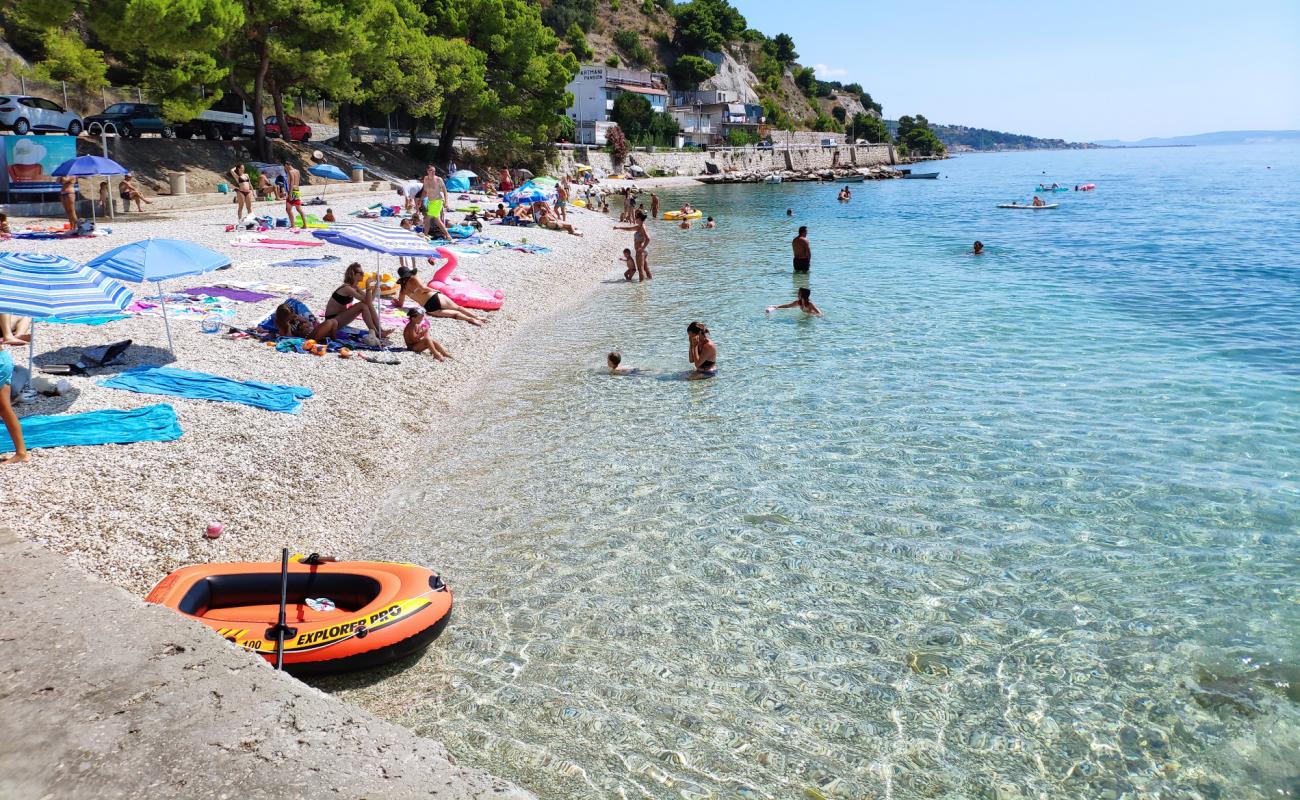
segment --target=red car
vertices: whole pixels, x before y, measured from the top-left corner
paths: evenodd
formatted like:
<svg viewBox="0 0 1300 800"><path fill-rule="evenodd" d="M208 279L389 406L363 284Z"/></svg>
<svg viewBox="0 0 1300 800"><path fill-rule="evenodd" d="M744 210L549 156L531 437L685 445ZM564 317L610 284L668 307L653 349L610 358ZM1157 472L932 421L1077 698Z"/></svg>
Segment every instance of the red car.
<svg viewBox="0 0 1300 800"><path fill-rule="evenodd" d="M289 140L305 142L311 139L311 128L299 118L289 116ZM265 131L267 136L279 137L281 133L278 117L272 116L265 119Z"/></svg>

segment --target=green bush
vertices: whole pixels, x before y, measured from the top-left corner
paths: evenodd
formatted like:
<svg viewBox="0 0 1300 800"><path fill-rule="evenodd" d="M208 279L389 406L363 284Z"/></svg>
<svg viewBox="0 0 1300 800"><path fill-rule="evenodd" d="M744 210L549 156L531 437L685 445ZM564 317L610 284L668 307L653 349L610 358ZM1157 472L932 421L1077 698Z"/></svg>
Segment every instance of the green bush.
<svg viewBox="0 0 1300 800"><path fill-rule="evenodd" d="M619 0L609 0L609 7L611 11L616 12L620 10L621 5Z"/></svg>
<svg viewBox="0 0 1300 800"><path fill-rule="evenodd" d="M640 44L639 38L635 31L624 29L614 31L612 38L615 45L621 50L628 53Z"/></svg>
<svg viewBox="0 0 1300 800"><path fill-rule="evenodd" d="M621 62L617 55L610 55L605 61L606 65L612 68L618 68Z"/></svg>
<svg viewBox="0 0 1300 800"><path fill-rule="evenodd" d="M568 27L565 38L579 62L585 62L590 60L594 54L588 43L584 31L576 21Z"/></svg>
<svg viewBox="0 0 1300 800"><path fill-rule="evenodd" d="M755 132L742 129L731 129L727 135L727 142L729 146L736 147L742 147L755 144L760 140L760 136Z"/></svg>

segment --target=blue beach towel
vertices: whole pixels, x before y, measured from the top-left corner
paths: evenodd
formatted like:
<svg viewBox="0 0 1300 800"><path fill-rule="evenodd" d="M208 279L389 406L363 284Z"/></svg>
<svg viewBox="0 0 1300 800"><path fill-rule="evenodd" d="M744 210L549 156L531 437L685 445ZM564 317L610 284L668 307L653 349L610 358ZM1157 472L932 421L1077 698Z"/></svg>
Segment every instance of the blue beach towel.
<svg viewBox="0 0 1300 800"><path fill-rule="evenodd" d="M277 267L311 267L326 266L340 261L340 257L333 255L329 255L315 258L299 258L271 263L270 266Z"/></svg>
<svg viewBox="0 0 1300 800"><path fill-rule="evenodd" d="M130 410L112 409L73 414L26 417L20 420L25 447L29 449L68 446L119 444L147 441L170 441L179 438L182 433L173 407L164 403ZM7 433L0 426L0 452L9 452L15 449Z"/></svg>
<svg viewBox="0 0 1300 800"><path fill-rule="evenodd" d="M141 366L101 381L98 385L146 394L168 395L187 398L240 403L267 410L297 415L301 409L301 400L312 396L312 391L306 387L270 384L254 381L240 381L207 373L165 367Z"/></svg>

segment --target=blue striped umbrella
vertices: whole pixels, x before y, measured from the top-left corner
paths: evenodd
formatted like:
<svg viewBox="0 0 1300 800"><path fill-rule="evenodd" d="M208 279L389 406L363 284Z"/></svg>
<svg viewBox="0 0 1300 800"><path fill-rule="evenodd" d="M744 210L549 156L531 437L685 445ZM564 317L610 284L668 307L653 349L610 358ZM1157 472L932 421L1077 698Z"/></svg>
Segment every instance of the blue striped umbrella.
<svg viewBox="0 0 1300 800"><path fill-rule="evenodd" d="M376 274L380 273L378 254L383 254L408 257L431 257L440 255L424 236L400 227L388 226L372 222L338 223L328 229L314 230L313 235L328 242L352 248L376 252ZM376 318L379 312L378 303L379 295L376 291L374 305ZM381 331L375 330L374 334L377 338Z"/></svg>
<svg viewBox="0 0 1300 800"><path fill-rule="evenodd" d="M437 257L437 250L425 238L413 231L393 226L388 226L371 222L339 223L328 229L314 230L312 235L332 243L383 254L410 257Z"/></svg>
<svg viewBox="0 0 1300 800"><path fill-rule="evenodd" d="M29 317L34 320L64 319L120 313L133 299L132 292L119 282L64 257L40 253L0 252L0 312ZM34 335L29 345L29 361L34 343Z"/></svg>

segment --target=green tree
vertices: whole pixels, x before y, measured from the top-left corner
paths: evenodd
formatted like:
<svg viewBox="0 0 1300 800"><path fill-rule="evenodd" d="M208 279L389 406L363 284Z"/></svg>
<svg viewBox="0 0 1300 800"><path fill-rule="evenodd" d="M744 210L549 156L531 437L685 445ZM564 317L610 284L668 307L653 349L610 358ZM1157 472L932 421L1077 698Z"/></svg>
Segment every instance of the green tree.
<svg viewBox="0 0 1300 800"><path fill-rule="evenodd" d="M760 138L758 133L739 128L733 128L727 132L727 142L730 147L742 147L758 143Z"/></svg>
<svg viewBox="0 0 1300 800"><path fill-rule="evenodd" d="M555 0L542 10L542 21L558 35L568 36L568 31L572 25L578 25L584 33L591 30L596 18L596 0Z"/></svg>
<svg viewBox="0 0 1300 800"><path fill-rule="evenodd" d="M680 129L678 122L672 115L666 112L658 112L653 115L648 131L650 139L654 144L668 146L672 144Z"/></svg>
<svg viewBox="0 0 1300 800"><path fill-rule="evenodd" d="M795 45L793 39L790 35L784 33L780 33L772 38L774 52L772 54L776 61L783 65L787 65L799 58L798 54L795 50Z"/></svg>
<svg viewBox="0 0 1300 800"><path fill-rule="evenodd" d="M53 82L65 81L86 90L94 90L107 86L108 82L106 78L107 66L102 52L88 46L82 37L61 28L47 32L42 41L44 56L35 66L35 77Z"/></svg>
<svg viewBox="0 0 1300 800"><path fill-rule="evenodd" d="M888 143L890 139L888 129L884 122L877 117L867 114L858 113L854 115L852 122L852 131L855 139L862 139L874 143Z"/></svg>
<svg viewBox="0 0 1300 800"><path fill-rule="evenodd" d="M537 143L553 141L558 124L557 111L566 108L572 99L565 89L579 68L574 54L559 52L557 36L542 23L539 8L528 0L426 0L425 9L430 17L431 28L446 37L460 39L483 54L483 88L467 86L449 94L444 107L437 156L438 163L445 164L450 160L454 138L467 127L482 134L502 157L535 151Z"/></svg>
<svg viewBox="0 0 1300 800"><path fill-rule="evenodd" d="M831 116L842 125L846 122L847 116L846 110L842 106L836 105L831 108Z"/></svg>
<svg viewBox="0 0 1300 800"><path fill-rule="evenodd" d="M626 52L630 52L634 48L640 43L638 34L634 31L626 29L619 29L613 33L612 39L616 47Z"/></svg>
<svg viewBox="0 0 1300 800"><path fill-rule="evenodd" d="M676 6L673 12L676 18L678 42L683 51L693 53L705 50L720 51L726 43L739 37L747 27L744 17L726 0L695 0L689 3Z"/></svg>
<svg viewBox="0 0 1300 800"><path fill-rule="evenodd" d="M575 57L581 62L587 62L593 57L594 53L587 41L583 29L575 22L568 27L565 36L565 40L570 46Z"/></svg>
<svg viewBox="0 0 1300 800"><path fill-rule="evenodd" d="M813 124L812 129L819 132L843 132L843 126L833 117L819 112L816 117Z"/></svg>
<svg viewBox="0 0 1300 800"><path fill-rule="evenodd" d="M615 122L628 138L635 140L642 138L649 132L654 116L654 111L648 99L641 95L633 92L623 92L615 98L610 115L611 121Z"/></svg>
<svg viewBox="0 0 1300 800"><path fill-rule="evenodd" d="M928 120L922 115L918 115L914 118L906 115L899 118L896 140L902 150L907 153L917 155L940 155L945 152L946 147L929 126Z"/></svg>
<svg viewBox="0 0 1300 800"><path fill-rule="evenodd" d="M677 84L694 87L716 74L716 68L713 63L702 57L690 55L678 56L671 69L672 77Z"/></svg>
<svg viewBox="0 0 1300 800"><path fill-rule="evenodd" d="M814 69L808 67L800 67L793 71L794 82L806 97L811 98L815 97L817 88L817 82Z"/></svg>

